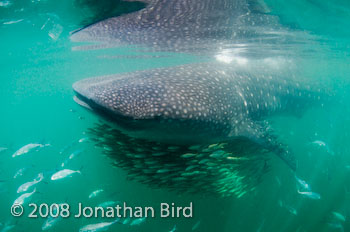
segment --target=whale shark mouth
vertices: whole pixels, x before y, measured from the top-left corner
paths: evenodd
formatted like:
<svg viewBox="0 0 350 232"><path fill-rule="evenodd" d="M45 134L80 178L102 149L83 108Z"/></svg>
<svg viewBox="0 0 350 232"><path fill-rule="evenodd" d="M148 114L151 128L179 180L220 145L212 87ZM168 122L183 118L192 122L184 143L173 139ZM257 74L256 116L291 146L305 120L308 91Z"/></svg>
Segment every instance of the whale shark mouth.
<svg viewBox="0 0 350 232"><path fill-rule="evenodd" d="M88 109L92 111L93 110L88 104L83 101L82 101L76 94L73 98L74 101L81 106Z"/></svg>
<svg viewBox="0 0 350 232"><path fill-rule="evenodd" d="M123 131L135 131L143 129L139 126L146 125L138 122L137 123L138 120L133 119L130 117L119 114L117 114L106 108L96 103L92 100L86 97L75 91L76 95L73 98L76 103L82 106L87 109L92 111L103 118L111 122L115 122L117 127Z"/></svg>

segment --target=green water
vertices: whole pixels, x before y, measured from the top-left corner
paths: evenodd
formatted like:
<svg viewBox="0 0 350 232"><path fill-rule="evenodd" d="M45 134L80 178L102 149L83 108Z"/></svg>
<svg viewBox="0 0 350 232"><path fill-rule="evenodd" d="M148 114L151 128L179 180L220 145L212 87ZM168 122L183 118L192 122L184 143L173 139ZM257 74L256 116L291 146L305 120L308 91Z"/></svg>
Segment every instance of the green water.
<svg viewBox="0 0 350 232"><path fill-rule="evenodd" d="M193 201L193 218L160 218L156 211L156 218L148 218L141 225L115 223L108 231L171 231L176 224L177 231L280 231L350 231L350 145L350 123L349 90L350 56L349 18L350 6L347 1L293 1L286 3L271 0L265 1L270 10L269 14L278 16L282 24L292 30L305 32L315 36L315 40L299 45L292 45L292 49L300 50L299 56L294 58L299 70L306 78L315 79L333 89L337 98L330 107L311 109L299 118L288 116L271 118L271 122L278 136L293 149L299 164L297 175L311 185L313 191L322 195L320 200L304 198L296 191L294 176L280 160L271 157L271 170L253 192L246 194L242 198L209 196L201 193L189 194L151 187L128 179L126 170L112 167L112 161L91 141L79 143L79 139L91 136L87 132L99 118L83 109L72 100L74 94L71 87L74 82L88 77L183 64L195 61L200 58L186 54L168 54L158 53L146 54L155 58L145 57L137 49L122 47L102 50L72 51L73 44L69 41L69 32L102 18L138 9L143 6L138 4L123 6L113 3L57 1L1 1L0 12L0 147L9 148L0 152L0 201L0 230L9 225L15 225L10 231L41 231L45 218L27 218L31 208L26 206L24 216L17 218L10 215L10 207L18 196L17 189L20 185L37 177L38 173L60 169L60 165L72 152L81 150L82 154L68 162L67 168L83 173L54 182L48 176L35 187L37 191L27 203L69 203L75 213L79 202L91 207L106 201L121 201L133 206L152 206L158 211L161 202L187 207ZM58 222L49 230L54 231L77 231L84 225L108 221L112 219L70 217ZM14 152L28 143L48 143L52 145L41 150L12 158ZM332 212L337 212L345 216L345 221L332 219ZM103 193L89 200L89 194L98 189L103 189ZM14 178L15 173L22 168L27 168L21 177ZM60 154L63 148L71 143L72 147ZM315 144L314 141L323 141L325 146ZM291 212L291 207L297 211L296 215Z"/></svg>

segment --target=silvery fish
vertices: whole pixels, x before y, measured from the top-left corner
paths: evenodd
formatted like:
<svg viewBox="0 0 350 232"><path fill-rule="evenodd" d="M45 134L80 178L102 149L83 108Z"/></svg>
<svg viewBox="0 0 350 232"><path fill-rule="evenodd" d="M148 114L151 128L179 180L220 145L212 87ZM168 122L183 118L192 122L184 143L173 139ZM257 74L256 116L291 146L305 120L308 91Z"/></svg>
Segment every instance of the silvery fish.
<svg viewBox="0 0 350 232"><path fill-rule="evenodd" d="M332 212L333 218L339 221L344 222L346 221L345 217L340 213L336 212Z"/></svg>
<svg viewBox="0 0 350 232"><path fill-rule="evenodd" d="M311 199L313 199L317 200L321 199L321 198L320 194L313 192L302 192L298 190L298 193L302 195Z"/></svg>
<svg viewBox="0 0 350 232"><path fill-rule="evenodd" d="M105 202L104 202L98 205L98 207L102 207L103 208L108 207L112 207L118 204L119 203L121 202L111 201L107 201Z"/></svg>
<svg viewBox="0 0 350 232"><path fill-rule="evenodd" d="M62 217L58 216L56 218L56 215L58 215L58 211L60 208L62 204L61 202L61 204L57 204L56 207L53 208L52 213L44 223L42 226L42 229L43 231L51 229L52 227L60 221L62 220Z"/></svg>
<svg viewBox="0 0 350 232"><path fill-rule="evenodd" d="M66 166L68 162L69 162L73 159L78 156L82 153L82 150L78 150L70 154L68 158L61 164L61 168L62 167Z"/></svg>
<svg viewBox="0 0 350 232"><path fill-rule="evenodd" d="M8 221L8 223L6 223L1 231L2 232L6 232L11 230L16 226L12 224L11 225Z"/></svg>
<svg viewBox="0 0 350 232"><path fill-rule="evenodd" d="M83 151L82 150L79 150L75 151L67 158L72 159L80 155Z"/></svg>
<svg viewBox="0 0 350 232"><path fill-rule="evenodd" d="M13 154L12 157L20 156L24 154L28 153L32 151L36 151L40 149L41 148L48 146L50 146L50 144L36 144L30 143L32 144L28 144L22 147Z"/></svg>
<svg viewBox="0 0 350 232"><path fill-rule="evenodd" d="M44 177L43 174L44 173L39 173L37 178L36 178L32 181L25 183L18 187L20 188L17 189L17 193L25 192L31 187L42 181Z"/></svg>
<svg viewBox="0 0 350 232"><path fill-rule="evenodd" d="M90 224L83 227L79 229L79 232L92 232L105 231L112 225L119 221L120 220L119 218L112 222L105 222L94 224Z"/></svg>
<svg viewBox="0 0 350 232"><path fill-rule="evenodd" d="M78 170L76 171L68 169L65 169L61 170L55 173L51 176L51 180L57 180L62 179L68 177L69 177L75 173L77 173L81 174L82 173Z"/></svg>
<svg viewBox="0 0 350 232"><path fill-rule="evenodd" d="M322 141L318 140L316 140L311 143L317 145L321 147L326 147L326 143Z"/></svg>
<svg viewBox="0 0 350 232"><path fill-rule="evenodd" d="M147 219L144 217L142 218L134 219L130 224L130 226L137 225L139 225L145 221Z"/></svg>
<svg viewBox="0 0 350 232"><path fill-rule="evenodd" d="M42 229L43 231L51 229L52 227L60 221L63 219L60 217L52 217L50 216L44 223L42 226Z"/></svg>
<svg viewBox="0 0 350 232"><path fill-rule="evenodd" d="M94 191L89 195L89 199L96 197L102 192L105 191L103 189L99 189Z"/></svg>
<svg viewBox="0 0 350 232"><path fill-rule="evenodd" d="M305 181L301 179L295 175L295 179L296 179L298 185L302 190L310 192L311 190L311 186Z"/></svg>
<svg viewBox="0 0 350 232"><path fill-rule="evenodd" d="M125 218L123 222L121 223L125 225L129 223L131 219L129 218Z"/></svg>
<svg viewBox="0 0 350 232"><path fill-rule="evenodd" d="M19 204L21 205L28 199L36 192L36 187L32 192L28 193L25 193L23 194L15 200L13 204L16 205L14 204Z"/></svg>
<svg viewBox="0 0 350 232"><path fill-rule="evenodd" d="M176 230L176 225L173 226L175 227L171 228L173 229L168 232L175 232Z"/></svg>
<svg viewBox="0 0 350 232"><path fill-rule="evenodd" d="M332 223L327 223L327 224L331 229L332 227L332 231L335 231L344 232L344 229L342 224L338 222L330 222Z"/></svg>
<svg viewBox="0 0 350 232"><path fill-rule="evenodd" d="M77 142L81 143L89 140L89 138L87 137L86 137L79 139L79 141Z"/></svg>
<svg viewBox="0 0 350 232"><path fill-rule="evenodd" d="M328 145L323 141L319 140L314 140L316 141L311 142L311 144L319 147L320 148L322 148L326 150L326 153L327 151L330 155L334 155L334 151L332 151Z"/></svg>

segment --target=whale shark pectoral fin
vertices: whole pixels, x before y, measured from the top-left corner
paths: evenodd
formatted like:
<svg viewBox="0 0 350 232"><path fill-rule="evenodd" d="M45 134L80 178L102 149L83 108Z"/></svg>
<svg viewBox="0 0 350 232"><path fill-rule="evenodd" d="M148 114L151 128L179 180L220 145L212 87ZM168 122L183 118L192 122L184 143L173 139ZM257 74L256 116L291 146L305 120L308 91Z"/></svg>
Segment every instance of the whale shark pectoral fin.
<svg viewBox="0 0 350 232"><path fill-rule="evenodd" d="M276 155L280 158L294 171L296 171L297 166L297 162L295 157L293 153L289 150L287 149L283 149L277 148L279 149L275 150Z"/></svg>
<svg viewBox="0 0 350 232"><path fill-rule="evenodd" d="M273 152L281 159L294 171L296 171L297 166L297 162L293 152L291 152L288 148L288 146L278 141L278 139L274 136L270 134L267 134L265 137L265 148Z"/></svg>
<svg viewBox="0 0 350 232"><path fill-rule="evenodd" d="M297 164L296 159L294 155L288 148L285 144L281 143L275 135L273 135L272 130L267 123L266 124L248 119L247 119L242 123L240 123L233 134L230 135L245 137L269 151L273 152L281 159L294 171L296 171Z"/></svg>

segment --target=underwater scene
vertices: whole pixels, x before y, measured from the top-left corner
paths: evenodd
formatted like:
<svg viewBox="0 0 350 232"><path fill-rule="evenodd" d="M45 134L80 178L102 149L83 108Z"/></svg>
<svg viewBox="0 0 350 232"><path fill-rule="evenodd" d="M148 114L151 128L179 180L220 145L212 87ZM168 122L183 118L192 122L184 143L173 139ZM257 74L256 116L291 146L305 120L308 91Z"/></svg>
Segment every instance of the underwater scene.
<svg viewBox="0 0 350 232"><path fill-rule="evenodd" d="M0 0L0 231L63 231L228 232L342 232L350 230L350 3L345 0L326 1L302 0L289 1L259 0Z"/></svg>

